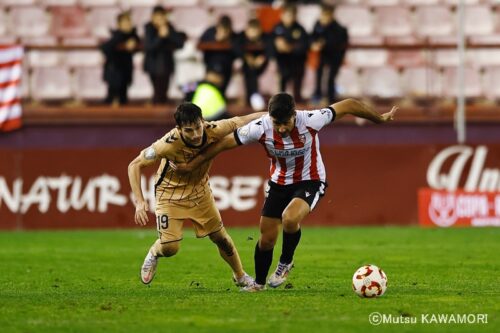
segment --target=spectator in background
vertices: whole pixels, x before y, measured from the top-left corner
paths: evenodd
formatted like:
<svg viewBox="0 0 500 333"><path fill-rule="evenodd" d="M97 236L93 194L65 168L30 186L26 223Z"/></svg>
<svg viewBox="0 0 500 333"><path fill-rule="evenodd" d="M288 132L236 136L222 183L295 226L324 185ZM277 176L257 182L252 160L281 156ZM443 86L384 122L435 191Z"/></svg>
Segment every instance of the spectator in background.
<svg viewBox="0 0 500 333"><path fill-rule="evenodd" d="M319 19L316 23L312 35L311 50L320 52L320 59L319 66L317 70L316 86L313 98L313 103L319 103L323 97L325 90L328 95L328 103L336 102L336 92L335 79L343 62L348 45L348 33L347 29L338 23L334 17L334 7L329 5L322 5ZM326 90L323 84L323 75L329 69Z"/></svg>
<svg viewBox="0 0 500 333"><path fill-rule="evenodd" d="M224 69L219 65L215 65L206 69L205 78L201 81L189 84L183 87L183 90L185 94L185 100L197 105L201 108L203 118L208 121L215 121L231 117L230 116L227 111L227 102L224 94L222 88L224 81Z"/></svg>
<svg viewBox="0 0 500 333"><path fill-rule="evenodd" d="M265 105L263 99L259 92L258 81L259 77L265 70L268 64L271 52L270 47L271 45L267 36L263 34L260 22L256 19L250 19L246 28L240 35L239 48L243 62L243 70L245 81L247 104L252 106L253 110L260 111Z"/></svg>
<svg viewBox="0 0 500 333"><path fill-rule="evenodd" d="M154 104L163 104L167 102L170 79L174 71L174 65L173 52L177 49L182 48L186 39L186 34L176 31L174 27L168 22L167 13L165 9L161 6L157 6L153 9L151 21L145 25L145 33L144 48L145 52L144 69L149 75L152 83L154 92L153 101Z"/></svg>
<svg viewBox="0 0 500 333"><path fill-rule="evenodd" d="M207 68L222 68L223 82L221 89L225 93L226 90L232 75L232 68L234 60L236 59L238 54L236 41L237 37L232 28L232 22L229 16L223 15L219 19L215 26L209 28L201 35L199 47L203 52L204 56L204 63Z"/></svg>
<svg viewBox="0 0 500 333"><path fill-rule="evenodd" d="M289 4L284 6L281 16L281 22L276 25L273 30L273 39L275 54L281 77L280 87L281 91L286 91L286 86L291 79L294 85L293 90L295 100L299 103L303 101L301 94L301 90L304 73L307 54L309 46L308 41L308 35L304 28L296 21L296 16L297 10L295 6Z"/></svg>
<svg viewBox="0 0 500 333"><path fill-rule="evenodd" d="M127 90L132 82L133 68L133 63L132 59L133 55L138 49L140 41L135 28L132 24L131 18L129 12L125 12L117 15L117 22L118 28L111 31L111 38L101 45L101 49L105 56L105 60L103 78L108 86L108 92L105 101L106 104L121 105L127 104L128 101Z"/></svg>

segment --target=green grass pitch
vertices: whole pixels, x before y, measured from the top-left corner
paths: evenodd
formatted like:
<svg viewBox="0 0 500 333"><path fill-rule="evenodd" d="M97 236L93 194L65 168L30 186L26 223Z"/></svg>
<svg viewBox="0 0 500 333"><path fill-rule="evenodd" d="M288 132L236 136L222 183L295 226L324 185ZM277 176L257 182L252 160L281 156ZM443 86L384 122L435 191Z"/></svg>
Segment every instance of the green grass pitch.
<svg viewBox="0 0 500 333"><path fill-rule="evenodd" d="M149 287L139 282L139 270L146 252L156 236L155 230L44 232L0 232L0 332L218 332L288 332L500 332L500 228L468 229L422 229L417 227L337 228L314 228L305 226L295 258L295 266L289 278L290 287L251 294L242 293L232 284L230 271L220 258L214 245L207 239L196 240L191 229L186 229L180 252L174 257L160 260L156 278ZM368 322L368 315L373 312L415 318L425 314L488 314L488 324L382 324L375 327ZM389 286L385 295L377 299L361 299L351 291L351 278L356 268L367 263L379 265L388 274ZM238 247L246 270L253 275L253 250L258 234L258 229L228 229ZM281 248L278 243L274 255L273 270Z"/></svg>

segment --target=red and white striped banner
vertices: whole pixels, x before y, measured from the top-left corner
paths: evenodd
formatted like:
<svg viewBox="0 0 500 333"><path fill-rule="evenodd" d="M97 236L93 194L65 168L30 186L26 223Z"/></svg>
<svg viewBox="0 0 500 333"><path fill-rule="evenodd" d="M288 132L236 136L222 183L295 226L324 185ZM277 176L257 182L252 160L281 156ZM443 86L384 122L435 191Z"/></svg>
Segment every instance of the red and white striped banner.
<svg viewBox="0 0 500 333"><path fill-rule="evenodd" d="M22 107L21 106L21 82L22 68L23 48L22 46L14 45L4 46L0 45L0 132L13 130L19 128L21 124Z"/></svg>

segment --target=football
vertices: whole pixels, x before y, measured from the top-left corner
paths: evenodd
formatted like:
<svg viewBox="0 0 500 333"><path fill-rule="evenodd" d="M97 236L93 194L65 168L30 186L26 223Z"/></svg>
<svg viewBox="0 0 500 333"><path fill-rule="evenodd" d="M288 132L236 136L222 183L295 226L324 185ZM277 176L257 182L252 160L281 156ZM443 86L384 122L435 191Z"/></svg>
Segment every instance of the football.
<svg viewBox="0 0 500 333"><path fill-rule="evenodd" d="M366 265L361 267L354 273L352 281L352 286L355 293L361 297L367 297L369 298L382 296L385 292L387 288L387 277L382 269L374 265Z"/></svg>

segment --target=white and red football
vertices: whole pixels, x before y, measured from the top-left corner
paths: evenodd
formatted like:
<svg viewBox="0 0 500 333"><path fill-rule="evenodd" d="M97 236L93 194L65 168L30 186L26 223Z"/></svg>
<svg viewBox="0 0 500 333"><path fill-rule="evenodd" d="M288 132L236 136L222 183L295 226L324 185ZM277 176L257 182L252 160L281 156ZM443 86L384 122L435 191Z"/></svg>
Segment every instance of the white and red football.
<svg viewBox="0 0 500 333"><path fill-rule="evenodd" d="M387 288L387 277L382 269L374 265L366 265L361 267L354 273L353 278L353 282L352 286L355 293L362 297L369 297L369 298L382 296L385 292Z"/></svg>

